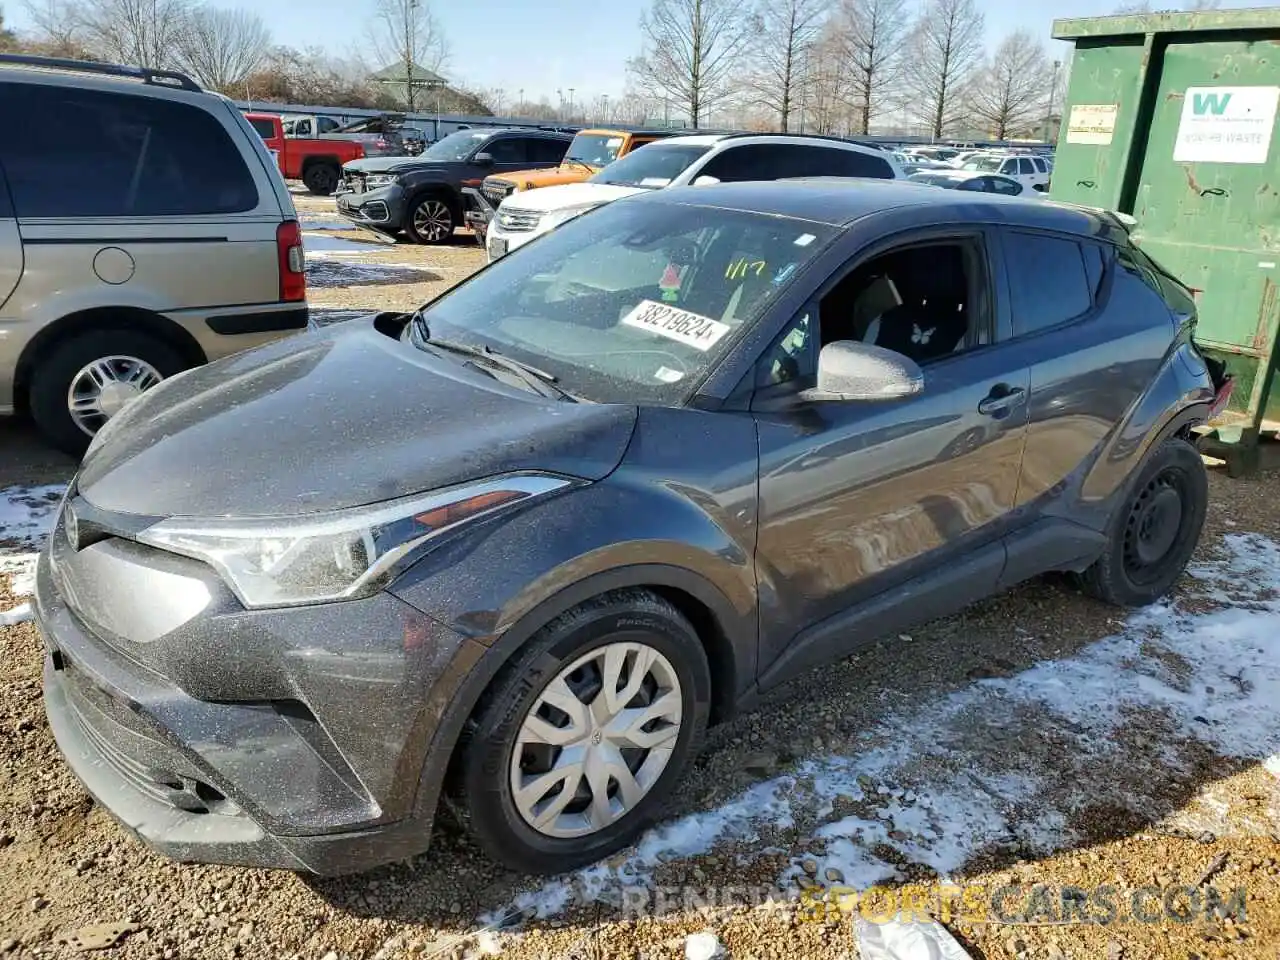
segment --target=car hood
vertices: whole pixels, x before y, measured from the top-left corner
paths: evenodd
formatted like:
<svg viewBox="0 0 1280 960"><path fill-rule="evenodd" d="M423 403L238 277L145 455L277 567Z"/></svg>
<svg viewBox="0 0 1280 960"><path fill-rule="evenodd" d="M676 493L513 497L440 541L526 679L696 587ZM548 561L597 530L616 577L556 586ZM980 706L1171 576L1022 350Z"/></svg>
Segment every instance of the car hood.
<svg viewBox="0 0 1280 960"><path fill-rule="evenodd" d="M400 171L407 168L421 169L430 168L449 169L456 164L439 161L424 161L420 157L399 155L401 156L386 156L368 157L350 161L344 165L344 170L367 174Z"/></svg>
<svg viewBox="0 0 1280 960"><path fill-rule="evenodd" d="M85 459L77 480L78 492L99 509L148 516L239 517L294 515L373 503L512 471L540 470L598 480L617 467L629 442L637 413L634 406L555 401L511 387L452 359L438 357L377 332L371 320L352 320L324 330L303 334L178 375L135 400L108 426L109 434Z"/></svg>
<svg viewBox="0 0 1280 960"><path fill-rule="evenodd" d="M562 165L552 168L544 168L497 174L485 179L489 182L514 184L519 190L539 189L555 185L571 184L584 181L595 173L594 169L590 170L578 164Z"/></svg>
<svg viewBox="0 0 1280 960"><path fill-rule="evenodd" d="M578 183L544 187L533 191L517 193L503 201L503 205L522 210L546 212L590 204L603 204L625 197L647 192L644 188L619 186L590 182Z"/></svg>

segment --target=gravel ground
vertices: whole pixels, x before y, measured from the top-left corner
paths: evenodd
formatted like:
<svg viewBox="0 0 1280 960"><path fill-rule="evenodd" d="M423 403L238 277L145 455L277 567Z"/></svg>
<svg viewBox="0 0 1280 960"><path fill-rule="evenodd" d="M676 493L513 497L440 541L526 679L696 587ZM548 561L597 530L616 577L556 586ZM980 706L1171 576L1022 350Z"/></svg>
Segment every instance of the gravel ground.
<svg viewBox="0 0 1280 960"><path fill-rule="evenodd" d="M756 711L714 732L674 804L680 819L627 855L561 884L534 884L494 866L442 817L428 855L357 878L320 880L284 873L172 864L148 852L90 801L58 758L40 703L41 642L30 622L0 629L0 955L77 956L72 938L121 936L106 957L376 959L500 955L515 958L678 958L689 934L711 930L735 957L856 957L850 916L797 901L802 889L876 882L887 863L886 890L947 878L991 891L1017 882L1025 906L1027 889L1114 885L1124 905L1137 887L1176 884L1246 891L1247 918L1114 924L1064 923L1061 910L1022 916L952 917L948 925L974 958L1268 957L1280 947L1280 780L1259 761L1275 750L1280 708L1259 698L1271 676L1256 663L1227 678L1232 697L1199 688L1205 668L1173 640L1219 609L1254 617L1277 609L1264 564L1280 540L1280 456L1271 456L1261 477L1235 481L1213 472L1211 510L1196 575L1179 590L1180 621L1171 613L1135 620L1081 597L1060 580L1040 580L808 676L770 696ZM484 255L473 247L417 248L400 245L372 256L439 273L441 279L400 286L312 287L313 304L336 308L413 307L477 266ZM1069 700L1074 677L1116 684L1116 700L1161 681L1159 696L1094 729L1092 719L1021 696L1045 670L1058 670ZM0 423L0 517L6 488L59 483L70 474L70 462L43 449L21 425ZM0 534L0 613L17 605L11 559L31 549ZM1008 803L965 821L975 790L969 780ZM1098 642L1122 632L1141 654L1108 660ZM1177 691L1187 694L1186 711L1216 730L1208 739L1187 735ZM949 835L912 844L929 831L922 810L953 826ZM326 202L307 199L298 206L320 215ZM1089 663L1093 672L1074 674L1066 667ZM751 906L762 890L775 899Z"/></svg>

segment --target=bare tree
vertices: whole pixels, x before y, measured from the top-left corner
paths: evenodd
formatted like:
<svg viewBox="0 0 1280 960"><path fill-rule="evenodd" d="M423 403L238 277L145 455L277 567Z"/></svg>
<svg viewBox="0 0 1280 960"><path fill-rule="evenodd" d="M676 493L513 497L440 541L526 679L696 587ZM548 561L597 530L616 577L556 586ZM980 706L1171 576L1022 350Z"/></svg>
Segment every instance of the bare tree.
<svg viewBox="0 0 1280 960"><path fill-rule="evenodd" d="M84 19L87 43L104 57L126 63L161 68L178 66L178 47L196 5L191 0L89 0L80 7Z"/></svg>
<svg viewBox="0 0 1280 960"><path fill-rule="evenodd" d="M34 27L35 40L52 55L63 55L72 56L84 49L87 31L84 12L76 0L24 0L24 7Z"/></svg>
<svg viewBox="0 0 1280 960"><path fill-rule="evenodd" d="M0 51L11 49L16 45L17 39L13 32L5 28L4 23L4 16L3 9L0 7Z"/></svg>
<svg viewBox="0 0 1280 960"><path fill-rule="evenodd" d="M376 0L375 16L371 29L371 37L375 51L384 62L403 69L406 105L409 111L417 109L419 92L436 84L435 78L447 59L448 49L446 37L425 0Z"/></svg>
<svg viewBox="0 0 1280 960"><path fill-rule="evenodd" d="M732 96L731 78L737 56L744 52L751 34L752 21L746 0L654 0L651 9L641 19L643 51L627 65L638 86L687 113L691 125L696 128L710 112Z"/></svg>
<svg viewBox="0 0 1280 960"><path fill-rule="evenodd" d="M194 10L188 20L179 45L179 57L182 67L203 85L223 93L230 93L263 65L271 48L271 36L262 19L256 14L245 10L203 7Z"/></svg>
<svg viewBox="0 0 1280 960"><path fill-rule="evenodd" d="M914 120L927 126L933 137L940 137L963 120L965 88L981 64L983 53L984 17L975 0L927 0L915 25L908 49L911 67L904 82L909 95L908 111Z"/></svg>
<svg viewBox="0 0 1280 960"><path fill-rule="evenodd" d="M852 67L845 55L845 44L839 23L828 21L817 40L808 51L806 75L802 89L799 106L801 121L805 128L821 134L852 133L851 109L852 97Z"/></svg>
<svg viewBox="0 0 1280 960"><path fill-rule="evenodd" d="M1041 121L1045 103L1052 86L1052 68L1042 44L1028 32L1020 30L1007 36L993 53L973 85L969 99L969 109L975 119L983 124L996 140L1027 133Z"/></svg>
<svg viewBox="0 0 1280 960"><path fill-rule="evenodd" d="M903 53L909 34L908 9L904 0L843 0L840 12L840 32L845 54L852 68L850 84L855 113L855 133L868 134L872 120L884 110L886 95L902 77Z"/></svg>
<svg viewBox="0 0 1280 960"><path fill-rule="evenodd" d="M753 59L759 66L747 85L761 104L777 115L779 129L783 132L790 130L790 121L807 79L811 49L819 35L830 8L830 0L764 0L755 18L754 30L756 36L751 48Z"/></svg>

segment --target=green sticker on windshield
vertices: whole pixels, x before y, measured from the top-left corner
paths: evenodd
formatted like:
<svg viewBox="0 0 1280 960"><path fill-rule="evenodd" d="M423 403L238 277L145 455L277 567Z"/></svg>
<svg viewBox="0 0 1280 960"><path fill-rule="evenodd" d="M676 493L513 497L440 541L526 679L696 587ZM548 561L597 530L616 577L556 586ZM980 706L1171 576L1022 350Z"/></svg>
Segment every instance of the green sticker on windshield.
<svg viewBox="0 0 1280 960"><path fill-rule="evenodd" d="M674 263L669 263L666 268L659 282L659 288L662 292L662 299L667 302L678 302L681 284L679 267Z"/></svg>

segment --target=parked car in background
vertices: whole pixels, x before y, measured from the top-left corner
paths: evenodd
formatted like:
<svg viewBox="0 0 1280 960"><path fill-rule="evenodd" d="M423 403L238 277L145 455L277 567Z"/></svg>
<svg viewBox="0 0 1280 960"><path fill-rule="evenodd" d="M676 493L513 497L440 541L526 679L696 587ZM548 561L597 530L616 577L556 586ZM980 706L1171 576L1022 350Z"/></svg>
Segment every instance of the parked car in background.
<svg viewBox="0 0 1280 960"><path fill-rule="evenodd" d="M909 176L924 171L951 169L946 162L934 160L926 160L908 154L906 160L901 165L902 176Z"/></svg>
<svg viewBox="0 0 1280 960"><path fill-rule="evenodd" d="M290 194L263 141L229 100L203 90L182 74L131 67L0 54L0 125L22 134L0 138L0 414L28 413L47 439L70 454L81 453L100 428L140 394L183 370L295 332L308 324L301 232Z"/></svg>
<svg viewBox="0 0 1280 960"><path fill-rule="evenodd" d="M287 137L305 138L318 137L347 140L362 144L365 156L405 156L408 152L402 131L404 124L404 114L385 114L370 118L363 118L343 125L331 117L306 115L289 117L285 121L285 133Z"/></svg>
<svg viewBox="0 0 1280 960"><path fill-rule="evenodd" d="M407 859L427 849L442 795L488 856L516 871L560 874L624 850L668 806L709 725L726 721L790 679L1047 571L1071 572L1095 598L1130 607L1159 601L1181 577L1205 522L1208 477L1190 434L1221 398L1194 340L1195 305L1182 286L1164 281L1108 214L867 181L735 184L647 191L572 222L412 313L345 322L193 372L142 397L99 437L60 507L37 573L34 612L45 642L44 693L49 725L68 764L99 802L155 849L177 858L343 874Z"/></svg>
<svg viewBox="0 0 1280 960"><path fill-rule="evenodd" d="M1004 153L984 153L971 158L962 165L961 170L968 171L999 174L1016 180L1026 187L1040 191L1047 191L1049 182L1049 165L1043 157L1028 155L1015 155Z"/></svg>
<svg viewBox="0 0 1280 960"><path fill-rule="evenodd" d="M529 190L584 181L609 164L638 148L670 137L673 132L668 130L613 128L592 128L577 132L558 166L496 174L485 178L480 186L463 188L470 204L466 214L467 223L483 238L499 204L511 195Z"/></svg>
<svg viewBox="0 0 1280 960"><path fill-rule="evenodd" d="M283 121L279 116L259 113L246 113L246 119L263 140L285 178L301 180L312 194L330 195L340 183L342 164L365 156L362 144L341 139L285 137Z"/></svg>
<svg viewBox="0 0 1280 960"><path fill-rule="evenodd" d="M1039 197L1044 196L1040 192L1025 186L1015 179L998 174L986 174L974 171L942 169L918 172L908 177L910 182L966 191L991 193L1009 196L1020 196Z"/></svg>
<svg viewBox="0 0 1280 960"><path fill-rule="evenodd" d="M547 188L505 198L488 232L486 250L491 261L570 220L605 203L649 190L690 184L821 176L867 177L891 180L902 176L892 154L833 137L763 134L706 134L674 137L646 147L620 159L582 183Z"/></svg>
<svg viewBox="0 0 1280 960"><path fill-rule="evenodd" d="M443 138L415 158L372 158L346 164L337 197L338 213L363 227L393 235L403 232L413 243L438 244L449 242L456 228L462 225L465 206L463 187L478 187L486 175L539 167L553 167L561 163L573 135L556 131L513 128L483 128L458 131Z"/></svg>
<svg viewBox="0 0 1280 960"><path fill-rule="evenodd" d="M943 146L918 146L905 149L906 154L925 160L944 162L949 161L961 152L956 148Z"/></svg>

